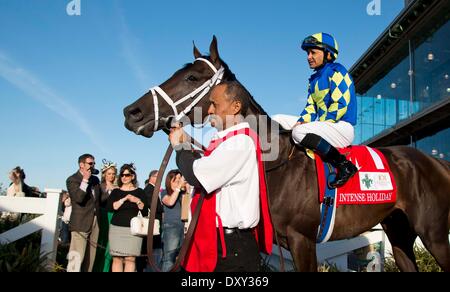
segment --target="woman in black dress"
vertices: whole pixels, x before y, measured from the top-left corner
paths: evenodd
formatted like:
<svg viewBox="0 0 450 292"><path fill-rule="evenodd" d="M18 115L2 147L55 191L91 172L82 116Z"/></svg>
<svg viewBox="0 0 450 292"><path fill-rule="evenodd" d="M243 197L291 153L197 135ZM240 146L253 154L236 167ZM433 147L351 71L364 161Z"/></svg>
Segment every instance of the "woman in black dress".
<svg viewBox="0 0 450 292"><path fill-rule="evenodd" d="M126 164L121 167L119 174L118 189L114 189L111 193L107 203L107 208L113 215L109 231L110 253L113 257L112 272L135 272L136 267L135 258L140 255L142 241L142 237L132 235L130 231L130 220L134 217L141 211L143 216L146 216L148 212L148 206L144 191L138 187L136 172L133 164Z"/></svg>

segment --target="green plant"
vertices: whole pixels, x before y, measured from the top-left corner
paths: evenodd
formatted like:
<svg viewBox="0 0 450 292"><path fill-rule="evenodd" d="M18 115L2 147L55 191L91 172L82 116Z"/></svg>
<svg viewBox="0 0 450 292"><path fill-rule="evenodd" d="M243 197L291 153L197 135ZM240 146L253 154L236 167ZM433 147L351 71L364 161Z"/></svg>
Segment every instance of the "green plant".
<svg viewBox="0 0 450 292"><path fill-rule="evenodd" d="M7 219L5 220L1 220L0 218L0 233L2 233L27 222L40 215L24 214L23 214L22 218L21 218L17 220L11 221ZM14 243L17 247L18 250L22 250L24 248L28 246L28 244L32 244L33 247L38 249L40 248L41 236L41 232L37 232L26 236L26 237L16 241Z"/></svg>
<svg viewBox="0 0 450 292"><path fill-rule="evenodd" d="M65 245L59 244L57 249L56 262L53 269L54 272L62 272L66 271L67 263L68 265L67 255L69 251L69 245Z"/></svg>
<svg viewBox="0 0 450 292"><path fill-rule="evenodd" d="M40 253L41 236L41 232L36 232L14 242L4 245L0 245L0 272L41 272L53 270L54 271L58 271L63 268L55 262L54 266L49 268L46 259L47 254ZM0 220L0 233L2 233L28 221L33 219L36 215L25 214L27 215L22 216L21 220L12 221L8 220ZM63 258L62 254L59 258Z"/></svg>
<svg viewBox="0 0 450 292"><path fill-rule="evenodd" d="M442 272L442 270L436 262L433 256L423 247L415 245L414 250L417 265L420 272ZM398 272L400 271L396 265L393 257L385 258L384 268L386 272Z"/></svg>
<svg viewBox="0 0 450 292"><path fill-rule="evenodd" d="M336 264L331 264L327 262L325 262L318 266L318 272L340 272Z"/></svg>
<svg viewBox="0 0 450 292"><path fill-rule="evenodd" d="M416 261L419 268L419 271L424 272L442 272L442 270L437 263L434 258L425 248L421 247L415 246L414 250L416 257Z"/></svg>
<svg viewBox="0 0 450 292"><path fill-rule="evenodd" d="M397 266L394 261L393 257L386 257L384 263L384 271L387 272L400 272L399 268Z"/></svg>
<svg viewBox="0 0 450 292"><path fill-rule="evenodd" d="M39 249L35 248L32 242L22 249L18 249L17 243L10 243L12 244L0 245L0 272L45 272L49 270L46 267L45 254L41 254Z"/></svg>

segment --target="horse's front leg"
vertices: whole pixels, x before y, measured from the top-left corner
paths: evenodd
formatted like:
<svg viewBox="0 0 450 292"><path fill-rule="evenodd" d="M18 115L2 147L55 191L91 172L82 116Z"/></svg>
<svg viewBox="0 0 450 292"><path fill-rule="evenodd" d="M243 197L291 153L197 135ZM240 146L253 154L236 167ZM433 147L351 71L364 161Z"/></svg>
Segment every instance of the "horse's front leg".
<svg viewBox="0 0 450 292"><path fill-rule="evenodd" d="M289 226L287 229L288 231L287 235L289 248L294 261L295 266L297 271L302 272L317 272L316 240L299 233Z"/></svg>

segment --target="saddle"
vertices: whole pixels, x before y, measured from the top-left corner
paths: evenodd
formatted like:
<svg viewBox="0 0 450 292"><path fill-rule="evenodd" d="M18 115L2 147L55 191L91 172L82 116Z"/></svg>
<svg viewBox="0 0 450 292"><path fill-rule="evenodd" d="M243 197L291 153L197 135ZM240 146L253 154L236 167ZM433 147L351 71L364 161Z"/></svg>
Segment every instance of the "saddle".
<svg viewBox="0 0 450 292"><path fill-rule="evenodd" d="M377 150L366 146L351 146L346 148L338 149L340 153L346 156L359 170L346 184L336 189L331 189L328 182L334 179L336 171L330 164L323 162L319 155L315 155L319 189L319 200L321 204L321 220L318 231L317 242L320 243L328 241L333 231L336 208L342 205L358 205L377 204L394 203L396 200L396 186L393 175L383 154Z"/></svg>

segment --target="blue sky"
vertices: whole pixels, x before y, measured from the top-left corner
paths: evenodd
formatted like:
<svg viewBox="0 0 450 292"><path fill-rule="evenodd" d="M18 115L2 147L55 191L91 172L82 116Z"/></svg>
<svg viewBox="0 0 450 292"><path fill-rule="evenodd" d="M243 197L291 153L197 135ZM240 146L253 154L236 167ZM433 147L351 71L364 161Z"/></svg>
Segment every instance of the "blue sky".
<svg viewBox="0 0 450 292"><path fill-rule="evenodd" d="M306 62L306 56L299 48L302 39L309 34L324 31L334 35L340 44L339 62L350 68L403 8L404 0L381 0L381 15L369 16L365 10L371 0L275 1L243 1L231 0L219 2L207 1L81 0L81 16L67 16L66 7L70 0L0 0L0 183L8 184L8 171L19 165L26 170L28 184L44 188L65 188L65 179L77 170L77 157L87 151L95 156L99 165L103 158L119 163L135 162L141 184L151 169L158 168L168 143L165 134L159 133L149 140L125 130L122 110L153 86L160 84L184 64L192 61L192 40L202 52L207 53L213 33L217 36L221 55L241 82L245 85L269 114L283 113L298 114L303 108L306 98L307 79L311 73Z"/></svg>

